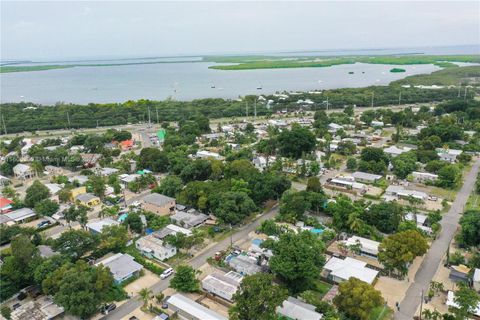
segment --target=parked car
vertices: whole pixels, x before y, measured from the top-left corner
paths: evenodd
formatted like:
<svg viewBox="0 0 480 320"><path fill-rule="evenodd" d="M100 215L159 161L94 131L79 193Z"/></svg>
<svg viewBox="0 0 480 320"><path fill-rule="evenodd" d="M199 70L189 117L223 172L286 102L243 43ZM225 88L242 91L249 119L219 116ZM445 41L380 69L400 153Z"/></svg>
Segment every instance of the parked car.
<svg viewBox="0 0 480 320"><path fill-rule="evenodd" d="M167 278L174 273L174 272L173 268L169 268L165 270L160 276L161 279L165 279Z"/></svg>
<svg viewBox="0 0 480 320"><path fill-rule="evenodd" d="M12 307L13 311L14 310L18 309L21 305L20 303L15 303Z"/></svg>
<svg viewBox="0 0 480 320"><path fill-rule="evenodd" d="M38 228L43 228L41 227L47 226L51 224L51 222L47 220L43 220L45 221L42 221L39 223L37 225Z"/></svg>
<svg viewBox="0 0 480 320"><path fill-rule="evenodd" d="M105 305L102 311L102 313L106 315L107 314L116 309L116 304L112 303L113 304Z"/></svg>
<svg viewBox="0 0 480 320"><path fill-rule="evenodd" d="M164 300L162 302L161 308L164 309L168 309L168 300L170 297L171 296L166 296Z"/></svg>

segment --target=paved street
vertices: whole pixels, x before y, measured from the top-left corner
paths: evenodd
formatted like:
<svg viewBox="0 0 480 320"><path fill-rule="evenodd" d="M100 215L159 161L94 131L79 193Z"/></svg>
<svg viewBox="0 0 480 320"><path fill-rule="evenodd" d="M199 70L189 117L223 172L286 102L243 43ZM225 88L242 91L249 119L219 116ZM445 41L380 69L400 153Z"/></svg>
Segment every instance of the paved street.
<svg viewBox="0 0 480 320"><path fill-rule="evenodd" d="M255 230L260 225L262 221L272 218L278 213L278 206L275 206L256 220L238 229L238 231L232 235L233 242L247 238L249 233ZM197 256L193 258L188 262L192 267L197 269L205 263L209 257L213 256L215 252L223 250L229 247L231 239L228 237L202 252ZM142 302L140 301L138 296L135 296L108 315L103 317L102 319L121 319L142 305ZM164 290L169 287L171 277L164 280L160 280L151 287L152 291L156 294Z"/></svg>
<svg viewBox="0 0 480 320"><path fill-rule="evenodd" d="M442 260L457 229L459 220L469 196L474 188L476 178L479 171L480 163L480 159L477 158L471 170L465 177L464 183L449 211L443 218L441 222L442 230L437 239L435 240L427 253L423 262L416 274L414 281L410 286L406 293L405 297L400 304L400 310L395 313L394 318L400 320L410 320L414 318L421 301L422 290L426 293L430 283L436 272L439 266L443 262Z"/></svg>

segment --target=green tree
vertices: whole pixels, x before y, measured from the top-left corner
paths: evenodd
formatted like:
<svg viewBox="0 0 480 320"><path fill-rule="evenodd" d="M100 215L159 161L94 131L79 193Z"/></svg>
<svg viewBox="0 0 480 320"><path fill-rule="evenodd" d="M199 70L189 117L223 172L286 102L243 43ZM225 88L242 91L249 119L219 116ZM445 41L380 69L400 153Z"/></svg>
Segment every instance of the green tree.
<svg viewBox="0 0 480 320"><path fill-rule="evenodd" d="M271 247L273 255L269 263L271 270L285 282L293 293L301 292L311 286L313 280L317 278L325 262L325 258L322 254L325 248L323 242L310 232L305 231L298 234L288 232L281 235L279 241L272 243Z"/></svg>
<svg viewBox="0 0 480 320"><path fill-rule="evenodd" d="M385 302L381 295L381 293L373 288L373 286L356 278L352 277L347 281L340 283L339 288L339 294L335 297L333 301L335 305L342 312L353 319L367 320L371 317L372 310L383 305Z"/></svg>
<svg viewBox="0 0 480 320"><path fill-rule="evenodd" d="M282 304L282 302L288 297L288 291L273 283L273 277L274 276L262 273L247 276L243 279L237 292L233 298L235 304L229 311L230 320L277 320L276 307Z"/></svg>
<svg viewBox="0 0 480 320"><path fill-rule="evenodd" d="M50 216L57 212L59 208L59 204L55 201L49 199L45 199L38 202L36 203L34 207L35 212L40 215L45 216Z"/></svg>
<svg viewBox="0 0 480 320"><path fill-rule="evenodd" d="M119 226L114 225L110 226L106 226L102 228L102 232L100 236L100 241L97 249L103 250L105 252L120 252L125 249L128 241L129 240L127 230L124 226L120 225Z"/></svg>
<svg viewBox="0 0 480 320"><path fill-rule="evenodd" d="M133 231L140 234L143 230L143 224L141 219L138 213L129 213L129 214L125 220L124 223L126 225Z"/></svg>
<svg viewBox="0 0 480 320"><path fill-rule="evenodd" d="M197 271L190 266L186 265L181 265L177 267L177 268L173 278L170 283L170 286L175 289L182 292L194 292L198 291L200 287L199 285L200 281L196 277Z"/></svg>
<svg viewBox="0 0 480 320"><path fill-rule="evenodd" d="M0 313L5 319L10 320L11 318L11 309L6 305L2 305L0 309Z"/></svg>
<svg viewBox="0 0 480 320"><path fill-rule="evenodd" d="M154 192L158 193L172 197L175 197L177 193L181 191L183 187L183 183L181 179L179 177L172 175L170 175L161 180L160 185L152 190Z"/></svg>
<svg viewBox="0 0 480 320"><path fill-rule="evenodd" d="M152 297L153 293L151 289L147 288L142 288L139 292L139 298L142 302L143 300L143 307L145 307L147 306L149 301Z"/></svg>
<svg viewBox="0 0 480 320"><path fill-rule="evenodd" d="M212 209L215 214L219 219L225 223L237 224L241 221L246 217L256 210L256 206L252 199L246 194L242 192L225 192L211 199Z"/></svg>
<svg viewBox="0 0 480 320"><path fill-rule="evenodd" d="M465 283L459 283L459 289L455 292L454 301L458 306L458 308L450 308L455 315L455 319L458 320L468 319L471 314L475 311L477 307L480 302L480 297L478 293L474 290L469 288Z"/></svg>
<svg viewBox="0 0 480 320"><path fill-rule="evenodd" d="M379 231L386 233L391 233L397 230L400 223L403 220L405 213L404 207L395 202L380 202L382 203L373 204L363 213L362 217L365 222L378 228Z"/></svg>
<svg viewBox="0 0 480 320"><path fill-rule="evenodd" d="M323 193L323 189L321 185L320 181L318 177L310 177L307 181L307 186L306 190L312 192L318 192Z"/></svg>
<svg viewBox="0 0 480 320"><path fill-rule="evenodd" d="M408 230L406 231L398 232L384 239L379 247L378 259L383 265L387 271L394 271L403 277L408 271L408 265L418 256L425 254L428 248L428 244L424 236L415 230Z"/></svg>
<svg viewBox="0 0 480 320"><path fill-rule="evenodd" d="M283 156L298 159L304 154L308 154L315 148L316 142L314 134L307 128L301 126L297 124L293 124L291 130L283 130L278 137L278 140L280 148L280 154Z"/></svg>
<svg viewBox="0 0 480 320"><path fill-rule="evenodd" d="M105 194L106 186L103 177L95 175L91 175L88 182L91 184L92 190L94 194L102 199L104 198Z"/></svg>
<svg viewBox="0 0 480 320"><path fill-rule="evenodd" d="M98 242L98 238L90 233L86 231L82 230L69 230L61 234L59 238L55 239L53 245L53 249L74 259L77 259L83 256L86 252L93 250L97 246Z"/></svg>
<svg viewBox="0 0 480 320"><path fill-rule="evenodd" d="M438 172L438 178L437 185L444 188L454 188L458 185L461 180L462 175L461 171L457 165L449 164L440 169Z"/></svg>
<svg viewBox="0 0 480 320"><path fill-rule="evenodd" d="M349 157L347 160L346 165L347 169L351 171L355 171L357 167L357 162L356 158L352 157Z"/></svg>
<svg viewBox="0 0 480 320"><path fill-rule="evenodd" d="M26 193L26 195L24 201L25 205L31 208L32 208L36 205L35 204L49 197L50 195L49 189L38 180L35 180L31 186L27 188Z"/></svg>
<svg viewBox="0 0 480 320"><path fill-rule="evenodd" d="M140 153L139 158L139 167L143 169L148 169L154 172L166 172L168 167L169 161L166 153L156 148L143 148Z"/></svg>
<svg viewBox="0 0 480 320"><path fill-rule="evenodd" d="M467 210L463 215L460 220L461 232L457 236L457 241L463 246L476 246L480 245L480 210Z"/></svg>

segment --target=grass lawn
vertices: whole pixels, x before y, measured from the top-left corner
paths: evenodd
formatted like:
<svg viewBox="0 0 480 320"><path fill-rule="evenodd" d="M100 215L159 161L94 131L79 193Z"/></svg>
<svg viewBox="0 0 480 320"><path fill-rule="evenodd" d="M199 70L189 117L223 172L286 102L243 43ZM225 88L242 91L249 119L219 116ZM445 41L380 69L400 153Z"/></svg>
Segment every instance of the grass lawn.
<svg viewBox="0 0 480 320"><path fill-rule="evenodd" d="M320 280L315 280L314 282L314 286L315 288L311 290L314 291L320 295L322 297L329 291L332 286L331 284L324 282Z"/></svg>
<svg viewBox="0 0 480 320"><path fill-rule="evenodd" d="M480 194L476 194L475 192L472 192L469 197L467 203L465 207L465 210L478 209L480 209Z"/></svg>
<svg viewBox="0 0 480 320"><path fill-rule="evenodd" d="M393 319L393 311L387 306L383 306L381 307L375 308L370 316L370 320L382 320Z"/></svg>

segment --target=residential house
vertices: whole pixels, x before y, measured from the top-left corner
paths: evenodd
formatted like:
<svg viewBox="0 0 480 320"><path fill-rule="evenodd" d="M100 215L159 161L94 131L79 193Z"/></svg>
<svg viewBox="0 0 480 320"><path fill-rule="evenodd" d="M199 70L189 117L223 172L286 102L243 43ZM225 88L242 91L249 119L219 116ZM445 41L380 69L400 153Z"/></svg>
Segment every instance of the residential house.
<svg viewBox="0 0 480 320"><path fill-rule="evenodd" d="M141 201L141 206L143 210L149 211L155 213L159 215L169 215L174 213L176 202L175 198L170 197L156 193L151 193L143 198Z"/></svg>
<svg viewBox="0 0 480 320"><path fill-rule="evenodd" d="M48 188L51 195L56 195L61 189L62 191L62 186L60 184L52 183L48 183L44 185Z"/></svg>
<svg viewBox="0 0 480 320"><path fill-rule="evenodd" d="M446 305L449 307L455 308L459 308L459 306L455 300L455 294L454 292L449 290L447 293L447 298ZM472 314L478 318L479 316L480 318L480 302L478 302L477 307L473 310Z"/></svg>
<svg viewBox="0 0 480 320"><path fill-rule="evenodd" d="M10 179L2 175L0 175L0 186L8 186L6 185L10 184Z"/></svg>
<svg viewBox="0 0 480 320"><path fill-rule="evenodd" d="M478 268L476 268L473 274L472 283L473 288L478 292L480 292L480 269Z"/></svg>
<svg viewBox="0 0 480 320"><path fill-rule="evenodd" d="M82 159L84 166L90 168L95 166L101 158L102 156L101 154L89 153L81 153L80 155Z"/></svg>
<svg viewBox="0 0 480 320"><path fill-rule="evenodd" d="M132 139L128 139L130 140L125 140L119 143L119 145L122 150L122 151L126 151L131 150L134 146L134 140Z"/></svg>
<svg viewBox="0 0 480 320"><path fill-rule="evenodd" d="M151 234L140 238L135 242L135 247L144 255L150 258L155 258L162 261L167 259L176 255L177 251L176 247L170 245L166 243L162 240L163 238L158 237L156 233Z"/></svg>
<svg viewBox="0 0 480 320"><path fill-rule="evenodd" d="M237 291L243 278L242 274L232 271L225 274L217 272L215 272L209 275L202 280L202 286L203 290L209 293L213 294L222 298L230 302L233 302L233 296Z"/></svg>
<svg viewBox="0 0 480 320"><path fill-rule="evenodd" d="M453 280L454 281L468 282L469 280L469 273L471 269L466 266L462 264L460 265L454 266L450 266L450 271L449 278Z"/></svg>
<svg viewBox="0 0 480 320"><path fill-rule="evenodd" d="M423 201L427 200L428 196L426 193L419 191L406 189L402 186L389 185L385 191L385 195L388 196L392 196L387 198L389 199L387 200L393 200L396 198L401 198L406 199L410 197Z"/></svg>
<svg viewBox="0 0 480 320"><path fill-rule="evenodd" d="M384 126L384 122L380 121L375 121L375 120L371 122L371 127L382 127Z"/></svg>
<svg viewBox="0 0 480 320"><path fill-rule="evenodd" d="M2 197L0 197L0 213L6 213L10 211L12 207L13 201L9 199Z"/></svg>
<svg viewBox="0 0 480 320"><path fill-rule="evenodd" d="M237 255L239 256L234 256L229 259L228 261L228 265L237 272L243 275L252 275L261 272L262 270L261 266L258 265L257 260L256 258L251 257L244 255Z"/></svg>
<svg viewBox="0 0 480 320"><path fill-rule="evenodd" d="M105 168L100 168L97 170L97 174L104 177L109 176L113 174L115 174L119 172L119 169L113 168L103 167Z"/></svg>
<svg viewBox="0 0 480 320"><path fill-rule="evenodd" d="M120 182L125 186L127 186L129 183L134 182L141 176L138 174L121 174L120 176L119 174Z"/></svg>
<svg viewBox="0 0 480 320"><path fill-rule="evenodd" d="M348 246L359 245L360 252L359 253L360 255L365 256L372 258L377 259L378 254L378 250L380 243L376 241L361 237L357 236L352 236L343 242Z"/></svg>
<svg viewBox="0 0 480 320"><path fill-rule="evenodd" d="M187 237L192 235L192 231L189 230L178 226L173 224L169 224L164 228L154 233L155 234L157 238L162 239L169 235L175 235L178 233L182 233Z"/></svg>
<svg viewBox="0 0 480 320"><path fill-rule="evenodd" d="M373 284L378 274L378 271L366 267L367 263L353 258L347 257L344 259L340 259L335 257L331 257L327 262L324 267L323 275L330 280L339 283L346 281L352 277L354 277L370 284Z"/></svg>
<svg viewBox="0 0 480 320"><path fill-rule="evenodd" d="M21 306L20 306L12 311L10 319L15 320L23 320L27 319L38 320L43 320L60 319L64 313L64 308L55 304L51 296L42 296L33 300L27 301L23 300Z"/></svg>
<svg viewBox="0 0 480 320"><path fill-rule="evenodd" d="M46 165L44 169L47 174L52 175L61 175L63 174L63 170L62 168L50 165Z"/></svg>
<svg viewBox="0 0 480 320"><path fill-rule="evenodd" d="M143 266L135 261L133 257L128 254L117 253L117 254L107 258L95 264L96 266L101 265L108 267L113 277L116 284L120 284L134 276L138 276L143 268Z"/></svg>
<svg viewBox="0 0 480 320"><path fill-rule="evenodd" d="M4 224L10 225L18 223L23 223L31 220L36 217L35 213L32 209L28 208L23 208L13 211L9 212L0 216L3 219L0 219L0 224L6 223Z"/></svg>
<svg viewBox="0 0 480 320"><path fill-rule="evenodd" d="M438 175L426 172L421 172L414 171L412 174L413 180L416 182L423 183L427 181L435 181L438 179Z"/></svg>
<svg viewBox="0 0 480 320"><path fill-rule="evenodd" d="M35 176L35 172L34 171L30 166L25 164L19 163L13 167L13 172L15 177L23 180L31 178Z"/></svg>
<svg viewBox="0 0 480 320"><path fill-rule="evenodd" d="M90 222L86 224L87 229L92 233L97 234L101 234L104 227L112 226L116 226L120 224L119 222L114 220L110 218L106 218L99 220Z"/></svg>
<svg viewBox="0 0 480 320"><path fill-rule="evenodd" d="M83 175L77 175L68 179L68 180L70 183L74 183L76 181L79 185L83 185L88 181L88 177Z"/></svg>
<svg viewBox="0 0 480 320"><path fill-rule="evenodd" d="M276 309L277 314L290 320L318 320L322 319L323 315L315 311L316 307L310 304L308 304L296 298L290 296L279 306Z"/></svg>
<svg viewBox="0 0 480 320"><path fill-rule="evenodd" d="M457 156L461 154L463 152L462 150L452 149L441 148L438 148L436 149L437 153L438 157L439 155L440 160L451 163L455 163L456 161Z"/></svg>
<svg viewBox="0 0 480 320"><path fill-rule="evenodd" d="M90 193L83 193L85 194L81 194L75 197L75 201L76 203L90 208L96 206L100 204L101 202L100 198Z"/></svg>
<svg viewBox="0 0 480 320"><path fill-rule="evenodd" d="M264 248L260 247L263 242L263 240L256 238L251 241L251 243L249 251L252 252L265 255L267 257L271 257L273 256L273 252L271 250Z"/></svg>
<svg viewBox="0 0 480 320"><path fill-rule="evenodd" d="M328 126L328 131L334 133L335 133L340 130L343 129L343 126L335 123L330 123Z"/></svg>
<svg viewBox="0 0 480 320"><path fill-rule="evenodd" d="M196 154L196 158L204 159L208 159L210 158L223 161L225 158L219 154L217 153L204 150L198 150Z"/></svg>
<svg viewBox="0 0 480 320"><path fill-rule="evenodd" d="M70 190L70 193L71 201L75 201L76 197L82 194L86 194L87 193L86 188L85 186L81 186Z"/></svg>
<svg viewBox="0 0 480 320"><path fill-rule="evenodd" d="M198 320L228 320L228 318L223 316L212 310L190 299L179 293L177 293L170 297L167 301L169 307L173 312L177 312L181 319Z"/></svg>
<svg viewBox="0 0 480 320"><path fill-rule="evenodd" d="M204 223L208 218L208 216L195 210L196 209L191 209L187 211L180 210L176 210L175 214L170 217L171 221L172 221L178 225L189 229L200 225Z"/></svg>
<svg viewBox="0 0 480 320"><path fill-rule="evenodd" d="M381 175L374 174L362 172L357 171L352 174L353 177L356 182L367 183L375 183L379 181L382 177Z"/></svg>
<svg viewBox="0 0 480 320"><path fill-rule="evenodd" d="M405 220L408 221L412 221L416 222L417 227L422 230L428 234L430 234L432 233L432 229L430 227L426 226L425 225L426 221L428 217L427 215L416 213L410 213L412 212L405 214Z"/></svg>
<svg viewBox="0 0 480 320"><path fill-rule="evenodd" d="M389 155L393 157L395 157L401 154L412 150L412 149L407 147L399 148L396 146L391 146L389 147L384 149L384 152Z"/></svg>

